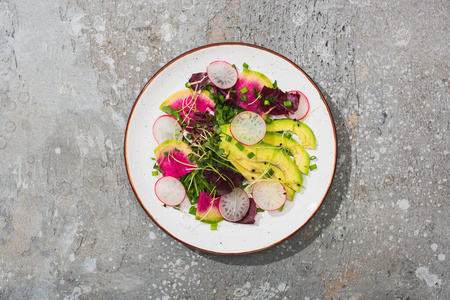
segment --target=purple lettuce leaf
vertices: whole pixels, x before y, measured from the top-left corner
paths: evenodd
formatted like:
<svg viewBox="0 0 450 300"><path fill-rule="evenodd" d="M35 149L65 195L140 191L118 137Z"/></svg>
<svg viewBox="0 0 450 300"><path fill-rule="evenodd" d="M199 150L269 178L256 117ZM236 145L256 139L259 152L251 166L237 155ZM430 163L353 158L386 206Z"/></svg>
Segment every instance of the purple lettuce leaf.
<svg viewBox="0 0 450 300"><path fill-rule="evenodd" d="M298 108L300 96L298 93L290 92L284 92L277 88L271 88L264 86L261 92L262 99L263 99L260 103L258 108L260 112L272 115L287 115L290 113L295 113ZM289 100L293 106L286 107L284 103ZM270 105L266 105L263 103L268 101Z"/></svg>
<svg viewBox="0 0 450 300"><path fill-rule="evenodd" d="M235 187L239 187L245 179L241 174L228 169L218 168L220 175L216 172L212 170L203 170L203 174L207 180L216 185L216 195L220 196L228 194L232 192Z"/></svg>
<svg viewBox="0 0 450 300"><path fill-rule="evenodd" d="M241 220L236 223L247 224L254 224L255 222L255 218L257 214L257 207L253 199L254 198L250 198L250 206L248 211L245 217Z"/></svg>
<svg viewBox="0 0 450 300"><path fill-rule="evenodd" d="M199 73L194 73L188 81L190 88L196 92L200 92L206 85L210 84L210 81L208 76L206 72L203 72Z"/></svg>

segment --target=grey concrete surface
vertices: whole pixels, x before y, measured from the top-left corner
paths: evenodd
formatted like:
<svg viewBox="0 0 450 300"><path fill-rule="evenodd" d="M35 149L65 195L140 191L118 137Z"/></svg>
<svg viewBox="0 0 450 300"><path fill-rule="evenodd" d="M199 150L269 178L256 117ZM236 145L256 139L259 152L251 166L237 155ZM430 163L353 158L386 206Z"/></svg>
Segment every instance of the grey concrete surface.
<svg viewBox="0 0 450 300"><path fill-rule="evenodd" d="M411 1L339 0L321 1L156 0L150 1L76 0L0 0L0 299L353 299L450 299L449 108L450 4L447 0ZM285 55L304 69L320 87L330 106L336 123L339 145L337 173L331 190L320 210L308 224L290 239L266 251L244 256L217 256L192 250L169 237L150 220L136 199L128 181L124 159L124 135L128 116L138 94L150 77L169 60L186 51L205 44L225 41L246 42L266 47Z"/></svg>

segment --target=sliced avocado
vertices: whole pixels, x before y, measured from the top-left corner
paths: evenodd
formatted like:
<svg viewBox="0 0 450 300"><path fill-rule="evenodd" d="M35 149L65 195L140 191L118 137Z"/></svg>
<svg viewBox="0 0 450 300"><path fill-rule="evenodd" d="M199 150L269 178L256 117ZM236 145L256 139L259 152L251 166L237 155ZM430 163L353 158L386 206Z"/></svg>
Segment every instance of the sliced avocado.
<svg viewBox="0 0 450 300"><path fill-rule="evenodd" d="M281 133L273 132L266 132L266 134L262 141L269 144L288 150L293 156L296 164L300 170L303 174L307 175L309 171L310 161L310 156L305 150L303 146L299 144L295 139L289 138L285 135Z"/></svg>
<svg viewBox="0 0 450 300"><path fill-rule="evenodd" d="M256 171L257 172L252 172L247 169L247 168L243 166L249 161L247 160L242 160L238 161L240 162L239 164L237 160L232 160L230 161L235 167L246 179L248 181L252 183L259 178L263 178L263 174ZM280 181L283 185L286 191L286 195L288 200L293 201L295 195L295 191L284 183L284 176ZM275 166L271 166L272 169L279 169ZM272 179L273 178L277 180L279 179L274 178L274 175L272 175Z"/></svg>
<svg viewBox="0 0 450 300"><path fill-rule="evenodd" d="M225 149L225 151L238 153L241 152L248 158L249 153L254 153L254 156L248 159L255 161L269 163L281 169L285 177L290 180L285 183L297 192L301 189L302 181L302 174L297 166L289 156L289 155L277 147L261 142L255 145L249 146L244 146L241 151L236 145L237 141L233 138L231 138L231 143L225 140L226 135L222 135L222 139L220 147Z"/></svg>
<svg viewBox="0 0 450 300"><path fill-rule="evenodd" d="M314 134L312 130L307 125L300 121L296 121L288 119L279 119L271 121L273 122L266 125L266 131L271 132L293 131L301 140L301 144L304 148L311 149L316 149L316 139Z"/></svg>

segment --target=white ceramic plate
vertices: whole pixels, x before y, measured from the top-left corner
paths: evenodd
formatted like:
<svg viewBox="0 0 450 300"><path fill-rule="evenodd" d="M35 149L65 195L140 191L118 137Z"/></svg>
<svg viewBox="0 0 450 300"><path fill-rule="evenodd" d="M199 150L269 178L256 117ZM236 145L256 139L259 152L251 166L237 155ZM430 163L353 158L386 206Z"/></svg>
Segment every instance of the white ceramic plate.
<svg viewBox="0 0 450 300"><path fill-rule="evenodd" d="M157 225L174 238L187 245L208 252L224 254L240 254L260 251L281 242L299 230L315 213L324 199L330 187L335 171L337 150L336 133L331 113L323 97L315 84L301 69L288 59L274 52L257 46L245 44L228 43L209 45L189 51L166 64L147 84L137 99L129 118L125 140L125 157L129 179L136 195L144 209ZM273 81L277 80L278 86L282 91L301 90L310 101L312 112L305 122L314 131L317 141L317 149L307 151L318 158L312 162L317 164L318 168L303 178L305 189L298 193L293 202L287 201L283 212L268 212L260 213L255 225L236 224L224 221L219 223L218 230L210 231L210 225L195 220L194 216L187 213L189 201L185 200L180 211L167 207L163 207L154 194L154 187L157 177L152 176L153 166L155 162L152 158L157 144L152 135L153 124L157 117L163 114L158 108L167 97L183 88L192 73L204 72L209 63L216 60L224 60L236 65L241 72L244 61L254 70L261 72Z"/></svg>

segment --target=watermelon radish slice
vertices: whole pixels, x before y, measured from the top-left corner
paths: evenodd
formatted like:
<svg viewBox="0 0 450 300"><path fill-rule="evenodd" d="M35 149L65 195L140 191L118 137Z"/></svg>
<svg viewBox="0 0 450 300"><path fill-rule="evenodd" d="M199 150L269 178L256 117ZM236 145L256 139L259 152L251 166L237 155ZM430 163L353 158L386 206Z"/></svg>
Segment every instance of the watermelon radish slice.
<svg viewBox="0 0 450 300"><path fill-rule="evenodd" d="M253 145L257 143L263 139L266 133L266 124L264 119L258 114L254 112L244 111L235 116L230 125L230 131L233 137L239 142L245 145Z"/></svg>
<svg viewBox="0 0 450 300"><path fill-rule="evenodd" d="M188 158L188 154L192 153L192 149L185 143L181 141L173 140L167 140L159 145L154 151L159 166L165 177L166 176L171 176L177 178L189 173L198 166L190 162Z"/></svg>
<svg viewBox="0 0 450 300"><path fill-rule="evenodd" d="M291 91L287 93L290 93L299 94L300 96L298 108L296 112L292 114L293 113L289 113L288 116L289 119L297 120L301 120L305 118L310 110L310 106L309 101L305 95L302 92L298 91Z"/></svg>
<svg viewBox="0 0 450 300"><path fill-rule="evenodd" d="M220 198L219 207L219 211L223 218L228 221L235 222L242 220L246 215L248 211L250 206L250 202L249 198L247 194L244 190L240 188L235 188L230 194L224 195Z"/></svg>
<svg viewBox="0 0 450 300"><path fill-rule="evenodd" d="M165 115L158 117L153 126L153 135L158 144L160 144L167 140L182 140L183 137L182 132L182 128L180 124L174 117L168 115Z"/></svg>
<svg viewBox="0 0 450 300"><path fill-rule="evenodd" d="M270 211L279 209L285 203L286 199L286 191L283 185L279 182L271 180L262 180L255 183L252 190L253 199L258 207L264 210Z"/></svg>
<svg viewBox="0 0 450 300"><path fill-rule="evenodd" d="M228 89L232 87L236 84L238 77L238 73L237 69L227 62L223 61L213 61L207 68L207 73L210 80L215 86L221 89Z"/></svg>
<svg viewBox="0 0 450 300"><path fill-rule="evenodd" d="M241 107L248 111L259 112L258 107L261 100L258 96L258 93L261 92L263 87L266 86L272 88L273 86L271 82L268 77L261 73L247 69L244 69L239 76L238 80L236 83L235 87L237 91L237 95L236 104Z"/></svg>
<svg viewBox="0 0 450 300"><path fill-rule="evenodd" d="M159 178L155 185L155 193L158 199L163 203L168 206L176 206L181 204L185 198L186 194L186 191L182 183L178 179L171 176L167 176Z"/></svg>
<svg viewBox="0 0 450 300"><path fill-rule="evenodd" d="M214 111L215 102L209 97L210 93L206 90L202 90L199 94L190 89L184 89L173 94L164 101L159 108L160 109L166 106L169 106L176 110L180 112L182 121L187 123L192 117L195 112L207 112Z"/></svg>
<svg viewBox="0 0 450 300"><path fill-rule="evenodd" d="M223 220L218 208L220 200L220 198L216 198L214 199L211 195L207 193L201 192L199 198L197 206L196 219L206 223L215 223L219 222Z"/></svg>

